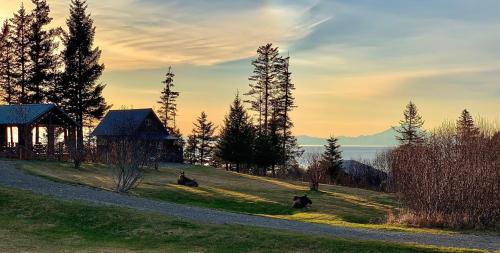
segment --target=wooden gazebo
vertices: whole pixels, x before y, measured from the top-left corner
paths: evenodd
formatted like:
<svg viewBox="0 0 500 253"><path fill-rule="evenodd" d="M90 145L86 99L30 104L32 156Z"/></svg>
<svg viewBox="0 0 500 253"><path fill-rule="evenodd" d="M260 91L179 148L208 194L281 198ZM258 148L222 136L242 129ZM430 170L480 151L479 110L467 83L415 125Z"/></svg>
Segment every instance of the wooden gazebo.
<svg viewBox="0 0 500 253"><path fill-rule="evenodd" d="M23 159L44 158L51 159L69 157L70 151L76 146L76 129L78 125L75 121L64 112L56 106L52 104L22 104L18 105L0 105L0 156L10 158ZM43 132L42 137L39 132Z"/></svg>

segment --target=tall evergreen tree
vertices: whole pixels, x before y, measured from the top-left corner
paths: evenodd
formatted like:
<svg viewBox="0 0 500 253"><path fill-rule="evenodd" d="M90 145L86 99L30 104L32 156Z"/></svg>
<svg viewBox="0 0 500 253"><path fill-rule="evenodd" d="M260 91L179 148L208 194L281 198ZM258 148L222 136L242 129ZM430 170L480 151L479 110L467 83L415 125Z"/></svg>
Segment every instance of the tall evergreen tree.
<svg viewBox="0 0 500 253"><path fill-rule="evenodd" d="M205 112L202 112L200 116L197 119L196 123L194 123L195 128L193 130L196 136L198 145L197 146L198 162L202 165L207 164L210 160L210 159L213 154L214 144L215 138L214 133L216 128L213 123L209 121Z"/></svg>
<svg viewBox="0 0 500 253"><path fill-rule="evenodd" d="M0 36L0 89L2 90L2 94L1 101L7 104L12 104L16 103L16 93L15 78L16 76L14 72L14 50L11 39L11 27L8 20L6 20L3 25Z"/></svg>
<svg viewBox="0 0 500 253"><path fill-rule="evenodd" d="M342 169L342 164L343 162L342 157L342 153L340 149L340 145L336 144L338 143L338 139L332 136L328 139L327 138L327 143L325 146L325 151L322 155L322 160L326 166L331 182L335 182L339 174L339 173Z"/></svg>
<svg viewBox="0 0 500 253"><path fill-rule="evenodd" d="M268 156L269 162L271 168L272 176L275 177L277 176L276 167L279 165L284 163L285 158L287 154L285 154L283 148L282 143L284 143L283 136L281 130L281 125L282 121L278 118L277 113L273 113L273 115L269 123L269 143L271 152Z"/></svg>
<svg viewBox="0 0 500 253"><path fill-rule="evenodd" d="M173 144L180 148L183 148L186 143L185 142L183 138L183 136L178 127L174 128L170 128L169 130L169 134L178 138L178 140Z"/></svg>
<svg viewBox="0 0 500 253"><path fill-rule="evenodd" d="M276 166L280 164L283 159L282 155L283 153L281 149L282 137L279 130L279 123L275 116L270 118L269 125L269 129L266 134L261 134L256 136L254 148L254 155L253 162L258 166L255 174L263 176L267 175L269 168L273 176L276 176Z"/></svg>
<svg viewBox="0 0 500 253"><path fill-rule="evenodd" d="M468 110L464 109L461 114L457 122L457 135L461 140L465 140L470 139L476 137L480 134L480 130L476 126L472 117L468 111Z"/></svg>
<svg viewBox="0 0 500 253"><path fill-rule="evenodd" d="M198 140L196 134L193 132L192 134L188 135L186 143L186 147L184 151L184 158L187 163L192 164L196 164L197 160L197 154Z"/></svg>
<svg viewBox="0 0 500 253"><path fill-rule="evenodd" d="M83 128L85 120L100 119L109 108L102 94L105 84L97 83L104 69L104 65L99 63L101 51L98 47L94 48L94 44L95 28L93 24L93 20L87 12L87 5L85 0L72 0L70 7L70 16L67 21L68 31L63 34L63 43L65 48L62 53L62 58L64 65L64 70L61 76L61 82L59 86L59 92L62 98L60 102L62 108L68 113L75 118L77 122L80 126L77 132L77 146L80 153L83 149Z"/></svg>
<svg viewBox="0 0 500 253"><path fill-rule="evenodd" d="M273 146L273 139L270 134L262 135L257 134L255 139L254 146L253 157L252 161L257 167L253 174L262 176L266 175L269 167L273 165L274 161L279 153L275 152L276 146Z"/></svg>
<svg viewBox="0 0 500 253"><path fill-rule="evenodd" d="M58 59L55 51L58 47L58 43L55 41L57 33L56 29L47 30L47 26L51 23L52 19L49 15L50 13L50 8L45 0L32 0L34 7L31 15L33 19L31 24L30 43L30 53L29 53L32 66L32 70L30 74L30 79L27 86L28 96L28 102L38 104L47 101L48 91L54 84L56 80ZM39 128L35 127L35 137L36 143L39 143Z"/></svg>
<svg viewBox="0 0 500 253"><path fill-rule="evenodd" d="M424 138L424 132L422 129L424 122L422 118L419 114L418 110L415 104L411 100L404 111L404 119L400 121L400 127L393 129L400 135L396 137L400 142L401 144L406 145L410 145L417 144L422 142Z"/></svg>
<svg viewBox="0 0 500 253"><path fill-rule="evenodd" d="M158 112L160 118L167 129L171 130L176 128L175 119L177 112L177 107L176 100L179 96L179 92L173 90L174 86L174 79L175 75L172 71L170 66L166 75L166 79L162 82L165 86L161 94L160 100L157 102L160 104L160 108Z"/></svg>
<svg viewBox="0 0 500 253"><path fill-rule="evenodd" d="M30 49L29 53L32 64L32 69L28 87L28 100L32 103L42 103L46 101L48 88L52 86L56 79L56 75L58 60L55 52L58 48L58 44L55 40L58 33L56 29L47 29L47 26L51 23L52 19L49 15L50 13L50 8L45 0L32 0L34 7L32 14L31 32L29 37L30 43Z"/></svg>
<svg viewBox="0 0 500 253"><path fill-rule="evenodd" d="M29 76L31 72L32 65L30 59L30 48L31 26L33 18L31 14L27 12L23 4L22 4L20 9L15 13L13 18L10 19L12 26L11 38L13 49L13 62L15 77L15 84L19 93L17 95L17 102L21 104L30 103L28 95Z"/></svg>
<svg viewBox="0 0 500 253"><path fill-rule="evenodd" d="M273 109L277 114L279 126L282 133L282 138L281 149L283 153L282 156L282 163L286 169L291 161L303 153L303 152L297 143L297 139L292 134L291 130L294 125L290 118L290 112L296 107L295 102L295 98L293 94L295 87L291 79L290 64L290 57L281 58L281 56L278 60L277 69L277 85L275 95L273 99Z"/></svg>
<svg viewBox="0 0 500 253"><path fill-rule="evenodd" d="M251 105L251 109L258 114L258 120L259 134L266 134L269 129L269 124L272 114L271 102L276 84L277 68L279 57L278 52L278 48L269 43L267 45L259 47L257 51L257 58L251 62L254 67L253 75L248 79L251 81L250 86L250 91L244 95L251 96L251 99L247 101Z"/></svg>
<svg viewBox="0 0 500 253"><path fill-rule="evenodd" d="M2 28L0 35L0 88L1 102L8 104L12 104L16 103L16 87L14 81L16 77L13 63L14 55L10 32L11 27L8 20L6 20ZM10 140L8 140L9 144L14 142L13 136L14 136L12 127L9 127L8 130L10 134Z"/></svg>
<svg viewBox="0 0 500 253"><path fill-rule="evenodd" d="M240 165L244 163L251 163L254 137L254 129L250 118L243 106L239 95L236 95L236 97L231 105L229 114L225 117L224 122L217 145L217 154L224 162L234 164L236 165L236 171L240 172Z"/></svg>

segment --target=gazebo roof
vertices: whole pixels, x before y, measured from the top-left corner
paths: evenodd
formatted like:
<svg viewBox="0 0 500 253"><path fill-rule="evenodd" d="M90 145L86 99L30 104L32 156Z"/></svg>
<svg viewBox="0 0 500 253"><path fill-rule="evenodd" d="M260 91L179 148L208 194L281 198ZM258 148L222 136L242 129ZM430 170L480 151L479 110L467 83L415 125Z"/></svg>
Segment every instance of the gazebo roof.
<svg viewBox="0 0 500 253"><path fill-rule="evenodd" d="M26 125L35 124L42 120L49 112L54 112L62 120L66 123L75 126L79 125L68 115L56 106L53 104L18 104L16 105L0 105L0 125Z"/></svg>

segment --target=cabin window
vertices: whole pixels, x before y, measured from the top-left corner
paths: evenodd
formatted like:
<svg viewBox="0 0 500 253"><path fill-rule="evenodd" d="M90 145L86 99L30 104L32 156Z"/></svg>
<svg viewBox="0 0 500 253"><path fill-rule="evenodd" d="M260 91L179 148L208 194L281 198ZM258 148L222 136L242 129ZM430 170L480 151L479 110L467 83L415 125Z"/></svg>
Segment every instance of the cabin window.
<svg viewBox="0 0 500 253"><path fill-rule="evenodd" d="M150 119L146 119L145 122L146 127L151 127L152 125L152 120Z"/></svg>

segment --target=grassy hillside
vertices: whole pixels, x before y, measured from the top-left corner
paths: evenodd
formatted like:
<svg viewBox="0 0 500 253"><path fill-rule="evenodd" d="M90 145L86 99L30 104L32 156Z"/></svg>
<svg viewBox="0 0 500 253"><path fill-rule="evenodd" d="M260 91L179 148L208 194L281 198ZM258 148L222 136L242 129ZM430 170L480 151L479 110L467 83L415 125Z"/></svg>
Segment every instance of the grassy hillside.
<svg viewBox="0 0 500 253"><path fill-rule="evenodd" d="M412 245L403 245L375 242L363 242L297 234L272 230L226 225L213 225L189 222L130 210L111 207L97 207L74 202L59 201L46 197L39 196L23 191L9 189L0 187L0 252L293 252L439 252L466 252L460 250L442 249Z"/></svg>
<svg viewBox="0 0 500 253"><path fill-rule="evenodd" d="M398 204L393 195L365 190L336 186L321 185L322 193L309 192L306 183L279 180L229 172L215 168L196 166L166 165L158 171L148 171L140 186L131 193L154 199L211 208L300 221L356 227L410 231L414 230L436 232L442 232L437 230L424 230L392 225L381 224L388 213L397 211ZM102 165L87 164L80 170L73 169L71 164L51 162L24 162L18 167L33 174L39 175L53 179L107 189L112 189L113 183L110 169ZM312 207L306 210L295 210L291 208L291 201L294 195L300 195L308 193L313 202ZM189 188L177 185L176 181L178 174L181 170L185 170L187 175L196 179L200 184L200 188Z"/></svg>

